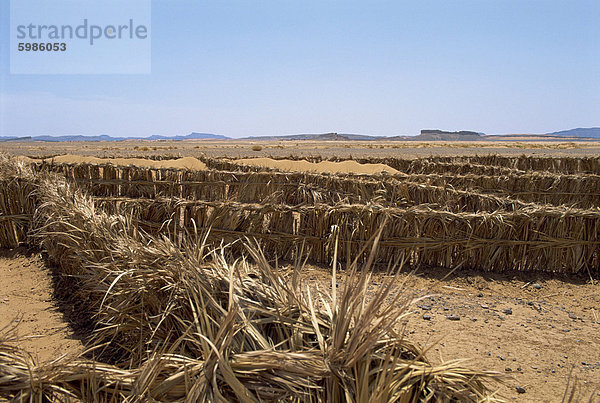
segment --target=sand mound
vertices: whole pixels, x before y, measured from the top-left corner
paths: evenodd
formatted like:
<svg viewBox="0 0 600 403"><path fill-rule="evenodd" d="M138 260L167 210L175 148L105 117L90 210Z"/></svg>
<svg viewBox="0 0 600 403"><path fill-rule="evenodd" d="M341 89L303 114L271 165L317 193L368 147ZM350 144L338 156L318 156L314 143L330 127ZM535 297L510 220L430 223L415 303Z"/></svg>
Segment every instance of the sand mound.
<svg viewBox="0 0 600 403"><path fill-rule="evenodd" d="M233 161L240 164L256 166L268 168L272 168L284 171L311 172L326 173L341 173L372 174L386 172L392 174L398 173L398 171L384 164L361 164L355 161L350 160L339 162L324 161L317 163L312 163L305 160L276 160L268 158L253 158L251 159L240 159Z"/></svg>
<svg viewBox="0 0 600 403"><path fill-rule="evenodd" d="M133 165L142 167L159 168L170 168L196 170L202 170L206 169L206 165L204 163L193 157L187 157L174 160L167 160L157 161L139 158L112 158L114 159L92 157L72 155L62 155L46 160L56 163L70 163L106 164L107 163L120 166L129 166Z"/></svg>

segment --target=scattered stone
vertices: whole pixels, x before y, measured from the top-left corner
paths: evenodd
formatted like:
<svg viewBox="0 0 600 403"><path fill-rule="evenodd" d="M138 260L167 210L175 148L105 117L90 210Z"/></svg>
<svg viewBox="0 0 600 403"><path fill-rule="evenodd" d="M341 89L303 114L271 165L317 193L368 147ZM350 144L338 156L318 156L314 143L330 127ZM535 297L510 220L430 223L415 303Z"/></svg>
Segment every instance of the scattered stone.
<svg viewBox="0 0 600 403"><path fill-rule="evenodd" d="M512 372L512 369L510 367L506 367L505 370L505 372Z"/></svg>
<svg viewBox="0 0 600 403"><path fill-rule="evenodd" d="M514 387L516 388L517 393L521 394L526 393L526 391L523 387L519 386Z"/></svg>
<svg viewBox="0 0 600 403"><path fill-rule="evenodd" d="M479 298L483 297L483 293L478 293L477 297L481 297Z"/></svg>
<svg viewBox="0 0 600 403"><path fill-rule="evenodd" d="M535 283L531 286L535 289L539 289L538 290L542 288L540 284L536 283Z"/></svg>
<svg viewBox="0 0 600 403"><path fill-rule="evenodd" d="M570 329L562 329L563 332L570 332Z"/></svg>
<svg viewBox="0 0 600 403"><path fill-rule="evenodd" d="M503 314L504 313L507 315L512 315L512 313L513 313L511 308L507 308L503 310Z"/></svg>
<svg viewBox="0 0 600 403"><path fill-rule="evenodd" d="M501 361L505 361L505 358L503 356L499 356L499 358Z"/></svg>
<svg viewBox="0 0 600 403"><path fill-rule="evenodd" d="M448 315L445 317L449 320L454 321L458 321L460 320L460 316L458 315Z"/></svg>
<svg viewBox="0 0 600 403"><path fill-rule="evenodd" d="M522 368L521 367L517 367L517 371L522 372Z"/></svg>
<svg viewBox="0 0 600 403"><path fill-rule="evenodd" d="M471 318L471 321L475 322L479 319L476 318Z"/></svg>
<svg viewBox="0 0 600 403"><path fill-rule="evenodd" d="M445 311L449 311L451 309L447 307L443 307L444 312Z"/></svg>
<svg viewBox="0 0 600 403"><path fill-rule="evenodd" d="M534 306L534 303L532 301L528 301L527 304L527 305L532 306Z"/></svg>
<svg viewBox="0 0 600 403"><path fill-rule="evenodd" d="M428 311L432 309L433 308L429 305L421 305L421 309L423 310L427 310Z"/></svg>
<svg viewBox="0 0 600 403"><path fill-rule="evenodd" d="M425 320L431 320L431 316L426 314L421 317Z"/></svg>
<svg viewBox="0 0 600 403"><path fill-rule="evenodd" d="M489 306L485 304L481 304L481 306L480 304L481 308L485 309L489 309Z"/></svg>
<svg viewBox="0 0 600 403"><path fill-rule="evenodd" d="M569 313L569 318L575 320L577 319L577 316L572 313Z"/></svg>

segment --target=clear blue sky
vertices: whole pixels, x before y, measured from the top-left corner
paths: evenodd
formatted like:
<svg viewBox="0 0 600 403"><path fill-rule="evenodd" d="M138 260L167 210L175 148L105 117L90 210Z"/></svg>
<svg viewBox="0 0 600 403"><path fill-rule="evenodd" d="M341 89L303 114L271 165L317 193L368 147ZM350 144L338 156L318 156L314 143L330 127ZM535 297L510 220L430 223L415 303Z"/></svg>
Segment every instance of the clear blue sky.
<svg viewBox="0 0 600 403"><path fill-rule="evenodd" d="M494 133L540 133L576 127L600 126L600 1L467 0L361 1L297 1L277 0L244 1L152 0L152 73L148 75L9 75L9 1L1 0L0 135L77 134L134 135L138 136L186 134L195 131L240 136L330 132L382 135L417 134L421 128L462 129Z"/></svg>

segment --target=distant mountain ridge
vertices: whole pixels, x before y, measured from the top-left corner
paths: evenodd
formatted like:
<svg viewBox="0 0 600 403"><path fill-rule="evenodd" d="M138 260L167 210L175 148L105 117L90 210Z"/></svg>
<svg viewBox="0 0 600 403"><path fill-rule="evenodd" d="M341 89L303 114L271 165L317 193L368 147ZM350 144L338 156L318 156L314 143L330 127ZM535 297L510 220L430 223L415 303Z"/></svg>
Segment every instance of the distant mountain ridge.
<svg viewBox="0 0 600 403"><path fill-rule="evenodd" d="M546 134L559 136L576 137L600 138L600 127L594 127L590 128L578 128L550 133Z"/></svg>
<svg viewBox="0 0 600 403"><path fill-rule="evenodd" d="M225 140L230 138L226 136L208 133L201 133L193 132L187 135L166 136L158 135L153 135L149 137L113 137L105 134L96 136L74 135L53 136L45 135L21 137L0 137L0 142L13 141L33 141L56 142L77 142L86 141L90 142L107 141L109 142L131 140L171 140L178 141L185 140L204 139L208 140L213 139L218 139Z"/></svg>
<svg viewBox="0 0 600 403"><path fill-rule="evenodd" d="M333 141L337 140L342 141L370 141L386 139L388 137L356 134L341 134L333 132L328 133L314 134L299 134L267 136L254 136L241 138L238 140L261 140L284 141L306 140L321 141Z"/></svg>
<svg viewBox="0 0 600 403"><path fill-rule="evenodd" d="M556 141L564 138L564 141L571 141L600 140L600 126L590 128L578 128L543 134L504 134L488 135L484 133L472 131L457 131L453 132L435 129L422 129L419 135L413 136L402 135L392 136L376 136L360 134L335 133L335 132L311 134L297 134L266 136L255 136L240 138L235 140L294 141L304 140L319 141L375 141L379 140L398 141L492 141L529 140ZM75 135L50 136L46 135L19 137L0 137L0 142L17 141L23 142L30 141L57 142L79 142L83 141L94 142L103 141L112 142L130 140L146 140L153 141L168 140L172 141L195 140L228 140L233 138L218 134L193 132L187 135L177 135L173 136L153 135L149 137L114 137L104 134L95 136Z"/></svg>

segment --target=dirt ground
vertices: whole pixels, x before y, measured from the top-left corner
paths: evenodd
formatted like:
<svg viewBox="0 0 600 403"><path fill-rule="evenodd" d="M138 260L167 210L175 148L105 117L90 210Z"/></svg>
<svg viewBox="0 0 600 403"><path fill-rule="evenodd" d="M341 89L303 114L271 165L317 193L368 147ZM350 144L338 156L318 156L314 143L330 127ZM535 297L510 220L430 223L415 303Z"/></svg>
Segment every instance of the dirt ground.
<svg viewBox="0 0 600 403"><path fill-rule="evenodd" d="M570 376L579 383L579 400L600 402L600 283L584 277L518 273L504 274L457 271L445 279L448 269L433 269L418 274L400 273L396 281L400 284L405 283L405 293L418 301L411 305L409 317L405 322L407 338L425 348L431 347L426 356L434 363L454 359L467 359L474 368L502 372L505 376L505 383L499 387L500 396L509 401L546 402L561 402ZM327 269L311 267L306 277L310 284L321 288L330 287L330 275ZM369 289L371 293L390 278L384 275L374 274ZM525 389L525 393L517 393L517 386ZM399 286L394 292L403 292Z"/></svg>
<svg viewBox="0 0 600 403"><path fill-rule="evenodd" d="M54 296L51 274L44 264L39 254L33 254L24 249L19 249L11 251L0 249L0 330L16 321L18 334L21 339L19 344L35 358L37 362L49 362L63 355L74 355L83 351L83 345L75 336L63 315L58 308L58 304Z"/></svg>
<svg viewBox="0 0 600 403"><path fill-rule="evenodd" d="M409 141L372 141L368 142L356 141L266 141L237 140L143 141L109 142L0 142L0 152L31 157L43 157L67 154L108 158L162 157L177 158L192 156L222 157L231 158L303 156L313 156L346 158L381 157L395 157L412 158L434 156L452 156L497 154L511 156L517 156L522 154L544 156L596 156L600 154L600 142L447 142L442 141L425 143Z"/></svg>

